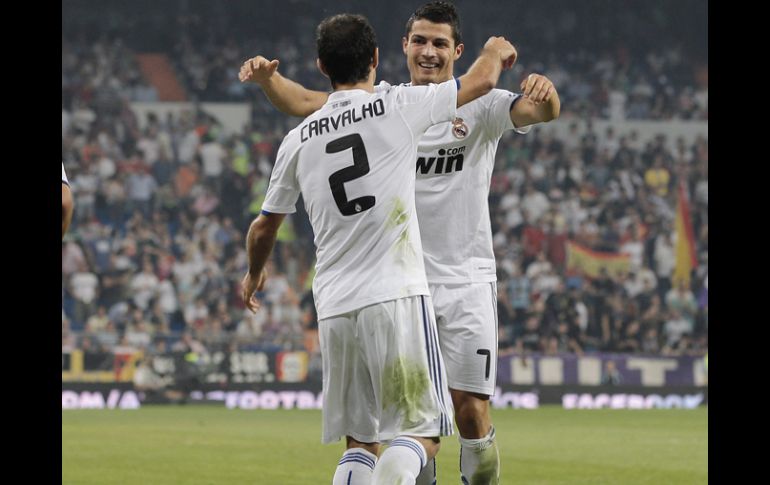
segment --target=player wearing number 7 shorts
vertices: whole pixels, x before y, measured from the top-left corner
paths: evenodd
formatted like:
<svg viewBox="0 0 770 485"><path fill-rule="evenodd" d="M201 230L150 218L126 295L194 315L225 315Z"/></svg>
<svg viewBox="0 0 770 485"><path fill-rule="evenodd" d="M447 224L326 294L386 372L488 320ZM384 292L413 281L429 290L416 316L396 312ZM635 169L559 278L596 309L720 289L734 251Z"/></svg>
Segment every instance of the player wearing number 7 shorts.
<svg viewBox="0 0 770 485"><path fill-rule="evenodd" d="M378 58L374 32L364 17L345 14L324 19L317 31L318 67L329 77L334 91L325 104L288 134L280 146L261 213L251 225L247 239L249 269L243 280L243 300L253 312L260 306L253 293L262 288L266 275L263 269L275 242L277 231L286 214L293 213L301 193L314 232L317 262L313 289L318 316L323 367L323 443L329 443L347 437L347 450L338 464L333 484L378 484L411 483L439 449L439 437L453 434L453 414L424 265L420 233L415 214L415 161L418 141L430 126L454 119L458 107L492 90L503 68L510 67L515 59L515 48L502 38L491 37L468 73L459 79L418 87L381 85L375 93L374 82ZM390 443L378 460L379 442Z"/></svg>
<svg viewBox="0 0 770 485"><path fill-rule="evenodd" d="M436 313L440 347L444 356L461 444L460 471L462 480L473 485L496 484L499 476L499 459L489 407L489 398L495 391L497 352L496 269L488 204L488 195L498 141L508 129L524 134L532 124L549 121L559 116L560 102L556 89L547 77L532 73L521 84L522 95L497 89L459 108L455 119L430 127L420 141L416 161L416 206L422 238L426 271ZM402 44L413 86L440 83L452 78L454 63L464 51L457 10L447 2L430 2L418 8L407 22ZM307 89L277 73L278 61L256 56L245 63L242 72L248 80L258 83L273 104L283 112L296 116L307 116L326 102L327 93ZM435 482L435 465L430 461L418 477L418 485L429 485Z"/></svg>

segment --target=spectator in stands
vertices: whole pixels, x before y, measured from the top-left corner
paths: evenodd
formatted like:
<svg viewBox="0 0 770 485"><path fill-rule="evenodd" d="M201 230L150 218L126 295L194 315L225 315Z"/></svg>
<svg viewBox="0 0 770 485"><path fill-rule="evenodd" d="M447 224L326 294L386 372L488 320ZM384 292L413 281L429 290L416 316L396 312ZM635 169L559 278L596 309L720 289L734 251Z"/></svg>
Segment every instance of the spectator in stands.
<svg viewBox="0 0 770 485"><path fill-rule="evenodd" d="M622 384L622 377L615 363L616 362L612 360L608 360L604 362L604 367L601 380L601 384L604 385L614 386Z"/></svg>
<svg viewBox="0 0 770 485"><path fill-rule="evenodd" d="M667 168L664 167L664 158L663 154L659 153L654 158L652 167L647 170L644 176L645 182L652 192L662 197L666 197L668 194L671 177L670 173Z"/></svg>
<svg viewBox="0 0 770 485"><path fill-rule="evenodd" d="M73 274L70 281L71 291L75 301L75 305L73 317L73 322L79 329L83 326L92 313L94 313L96 300L99 288L99 282L97 276L89 270L88 265L84 262L80 262L78 271Z"/></svg>
<svg viewBox="0 0 770 485"><path fill-rule="evenodd" d="M673 272L675 264L675 252L672 235L670 231L664 230L655 238L654 253L654 258L656 273L658 281L658 294L663 302L671 287L671 276Z"/></svg>
<svg viewBox="0 0 770 485"><path fill-rule="evenodd" d="M99 305L96 313L90 316L86 322L85 330L89 333L94 333L99 332L105 329L109 323L109 319L107 315L106 309L104 305Z"/></svg>
<svg viewBox="0 0 770 485"><path fill-rule="evenodd" d="M694 329L695 323L695 318L697 311L697 303L693 292L687 287L683 281L679 281L676 287L668 291L665 298L666 306L669 310L676 311L681 317L687 321L692 329Z"/></svg>
<svg viewBox="0 0 770 485"><path fill-rule="evenodd" d="M152 261L147 257L142 264L142 272L134 276L131 281L130 286L133 297L133 301L136 306L142 310L148 310L150 301L155 298L158 292L159 284L159 280L155 274Z"/></svg>

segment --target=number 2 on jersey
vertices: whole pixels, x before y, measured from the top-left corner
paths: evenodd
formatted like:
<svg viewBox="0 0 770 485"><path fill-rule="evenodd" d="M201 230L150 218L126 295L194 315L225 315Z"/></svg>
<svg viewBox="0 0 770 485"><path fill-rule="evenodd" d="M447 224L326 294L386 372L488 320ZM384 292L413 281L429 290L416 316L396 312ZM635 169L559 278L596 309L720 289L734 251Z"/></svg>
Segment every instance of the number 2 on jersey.
<svg viewBox="0 0 770 485"><path fill-rule="evenodd" d="M375 196L363 196L349 201L343 184L361 177L370 171L367 154L361 136L357 134L351 134L329 142L326 146L326 153L331 154L341 152L351 148L354 164L332 173L329 179L330 186L336 204L342 214L348 216L357 214L373 207L375 203Z"/></svg>

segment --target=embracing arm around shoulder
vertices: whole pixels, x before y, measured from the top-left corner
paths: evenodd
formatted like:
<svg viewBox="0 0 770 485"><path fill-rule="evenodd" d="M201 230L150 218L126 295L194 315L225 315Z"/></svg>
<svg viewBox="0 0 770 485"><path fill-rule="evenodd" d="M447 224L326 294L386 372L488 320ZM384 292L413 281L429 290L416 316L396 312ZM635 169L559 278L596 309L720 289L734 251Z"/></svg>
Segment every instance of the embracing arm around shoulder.
<svg viewBox="0 0 770 485"><path fill-rule="evenodd" d="M240 70L239 76L240 82L252 82L258 84L275 108L284 113L293 116L306 117L319 109L325 104L329 93L310 90L300 84L282 76L277 70L279 63L277 59L269 61L262 56L257 56L244 62Z"/></svg>
<svg viewBox="0 0 770 485"><path fill-rule="evenodd" d="M560 100L557 92L552 82L545 76L537 74L530 74L521 84L522 96L512 106L510 113L512 123L518 128L537 123L550 121L558 118L560 111Z"/></svg>

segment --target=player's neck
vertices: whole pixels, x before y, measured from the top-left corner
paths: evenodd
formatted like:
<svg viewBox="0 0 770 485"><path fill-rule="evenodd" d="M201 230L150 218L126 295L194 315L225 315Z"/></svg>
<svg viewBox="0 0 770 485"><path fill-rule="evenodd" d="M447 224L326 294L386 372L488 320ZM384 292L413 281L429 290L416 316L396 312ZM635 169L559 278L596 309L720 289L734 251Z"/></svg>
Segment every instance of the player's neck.
<svg viewBox="0 0 770 485"><path fill-rule="evenodd" d="M351 84L339 84L335 86L334 91L335 92L347 90L363 90L372 93L374 92L374 86L372 81L368 80L367 81Z"/></svg>
<svg viewBox="0 0 770 485"><path fill-rule="evenodd" d="M363 90L373 94L374 90L374 82L376 77L376 73L375 69L371 69L368 78L364 80L349 84L337 84L334 88L335 92L339 91L348 90Z"/></svg>

